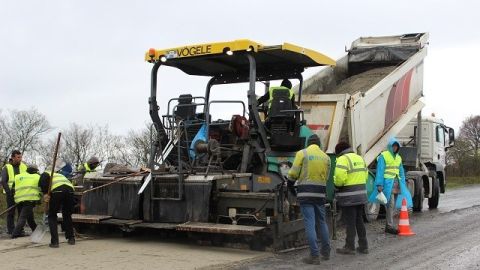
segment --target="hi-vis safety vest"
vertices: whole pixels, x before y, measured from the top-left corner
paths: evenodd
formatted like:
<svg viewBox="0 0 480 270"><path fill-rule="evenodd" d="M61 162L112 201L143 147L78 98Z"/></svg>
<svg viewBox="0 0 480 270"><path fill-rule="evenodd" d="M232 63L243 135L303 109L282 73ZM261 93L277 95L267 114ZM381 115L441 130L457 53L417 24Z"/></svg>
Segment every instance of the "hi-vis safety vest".
<svg viewBox="0 0 480 270"><path fill-rule="evenodd" d="M292 168L289 170L288 175L290 179L298 180L297 185L297 198L299 202L315 202L324 203L326 191L326 183L330 169L330 158L316 145L311 145L297 153Z"/></svg>
<svg viewBox="0 0 480 270"><path fill-rule="evenodd" d="M64 175L58 173L54 173L53 179L52 179L51 183L52 185L51 190L53 191L57 188L63 185L66 185L72 188L73 189L74 187L71 181L67 179ZM46 172L49 174L50 176L50 172Z"/></svg>
<svg viewBox="0 0 480 270"><path fill-rule="evenodd" d="M387 179L392 179L399 178L400 168L401 163L402 165L402 159L400 155L398 153L394 158L390 151L385 151L381 153L385 161L385 167L384 178Z"/></svg>
<svg viewBox="0 0 480 270"><path fill-rule="evenodd" d="M270 87L269 89L269 93L268 108L270 109L272 103L274 91L288 91L289 93L289 99L291 100L294 94L293 90L290 89L286 87L280 86L278 87Z"/></svg>
<svg viewBox="0 0 480 270"><path fill-rule="evenodd" d="M15 193L14 197L15 203L18 203L26 201L39 201L41 198L41 191L38 185L39 185L40 175L36 174L31 174L24 172L16 175L14 180L15 186Z"/></svg>
<svg viewBox="0 0 480 270"><path fill-rule="evenodd" d="M366 181L368 177L368 171L365 162L362 157L354 153L348 153L338 157L335 170L335 178L334 183L339 189L339 191L335 193L340 206L349 206L366 204L367 200Z"/></svg>
<svg viewBox="0 0 480 270"><path fill-rule="evenodd" d="M81 171L83 168L85 171L86 172L84 173L95 172L95 170L92 170L87 162L86 163L82 163L84 164L78 166L77 169L79 171Z"/></svg>
<svg viewBox="0 0 480 270"><path fill-rule="evenodd" d="M10 189L11 189L15 180L15 173L13 165L9 164L6 164L5 166L7 170L8 178L8 185ZM19 166L19 174L24 173L26 173L27 169L27 166L22 161ZM5 190L2 192L5 193Z"/></svg>

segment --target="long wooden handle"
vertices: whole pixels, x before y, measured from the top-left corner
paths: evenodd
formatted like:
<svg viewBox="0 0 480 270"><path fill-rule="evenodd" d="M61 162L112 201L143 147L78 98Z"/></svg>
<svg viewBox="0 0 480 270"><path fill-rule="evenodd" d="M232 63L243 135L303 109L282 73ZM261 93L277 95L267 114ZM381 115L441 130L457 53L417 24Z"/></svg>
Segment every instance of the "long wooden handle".
<svg viewBox="0 0 480 270"><path fill-rule="evenodd" d="M59 132L58 135L57 139L54 153L52 167L49 182L48 194L50 198L52 187L53 177L54 177L56 161L59 147L61 136L61 132ZM48 201L45 205L45 213L49 212L48 211Z"/></svg>
<svg viewBox="0 0 480 270"><path fill-rule="evenodd" d="M14 204L14 205L8 208L0 213L0 217L3 216L3 215L17 206L17 204Z"/></svg>

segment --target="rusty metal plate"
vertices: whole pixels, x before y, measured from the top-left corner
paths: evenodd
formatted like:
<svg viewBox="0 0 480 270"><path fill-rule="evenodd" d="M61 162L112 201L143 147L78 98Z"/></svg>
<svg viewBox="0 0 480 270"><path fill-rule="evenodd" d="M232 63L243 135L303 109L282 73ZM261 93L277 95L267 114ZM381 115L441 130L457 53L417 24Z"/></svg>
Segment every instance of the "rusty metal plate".
<svg viewBox="0 0 480 270"><path fill-rule="evenodd" d="M255 226L236 225L224 224L205 223L195 222L189 222L177 225L176 228L179 231L195 232L214 233L223 234L246 235L252 235L265 229L265 227Z"/></svg>
<svg viewBox="0 0 480 270"><path fill-rule="evenodd" d="M142 223L135 224L131 227L135 228L139 228L158 229L176 229L177 223L151 223L146 222Z"/></svg>
<svg viewBox="0 0 480 270"><path fill-rule="evenodd" d="M101 221L106 220L111 218L113 216L97 215L92 215L76 214L72 214L72 221L75 223L80 223L99 224L100 222ZM58 212L57 216L60 221L63 220L62 214Z"/></svg>
<svg viewBox="0 0 480 270"><path fill-rule="evenodd" d="M102 220L101 219L100 224L114 225L121 226L128 226L140 223L143 221L141 220L133 220L123 219L119 219L109 218L111 219Z"/></svg>

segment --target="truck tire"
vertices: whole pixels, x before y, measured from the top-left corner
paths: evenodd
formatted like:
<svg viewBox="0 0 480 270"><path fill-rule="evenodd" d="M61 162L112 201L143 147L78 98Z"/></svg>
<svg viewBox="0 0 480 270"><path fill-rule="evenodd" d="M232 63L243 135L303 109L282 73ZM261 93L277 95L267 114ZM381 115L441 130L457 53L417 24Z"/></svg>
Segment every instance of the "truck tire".
<svg viewBox="0 0 480 270"><path fill-rule="evenodd" d="M438 180L440 189L440 193L445 193L446 186L446 182L444 176L445 175L441 172L437 172L437 175L436 173Z"/></svg>
<svg viewBox="0 0 480 270"><path fill-rule="evenodd" d="M374 221L378 218L380 210L380 204L376 203L366 203L364 206L364 221L369 223Z"/></svg>
<svg viewBox="0 0 480 270"><path fill-rule="evenodd" d="M423 180L421 176L419 176L415 178L414 186L413 203L413 211L417 212L421 212L423 208L423 204L424 200L425 197L424 192Z"/></svg>
<svg viewBox="0 0 480 270"><path fill-rule="evenodd" d="M438 178L435 178L433 182L433 186L432 197L428 199L429 210L430 209L435 209L438 207L439 201L440 191L440 187Z"/></svg>

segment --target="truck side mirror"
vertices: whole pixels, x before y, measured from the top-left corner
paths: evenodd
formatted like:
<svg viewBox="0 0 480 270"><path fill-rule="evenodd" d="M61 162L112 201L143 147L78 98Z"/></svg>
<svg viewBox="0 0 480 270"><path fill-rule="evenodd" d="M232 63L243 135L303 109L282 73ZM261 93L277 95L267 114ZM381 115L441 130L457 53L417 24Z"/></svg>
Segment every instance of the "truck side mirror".
<svg viewBox="0 0 480 270"><path fill-rule="evenodd" d="M448 130L449 140L449 147L450 147L454 146L455 140L455 132L453 128L449 128Z"/></svg>

